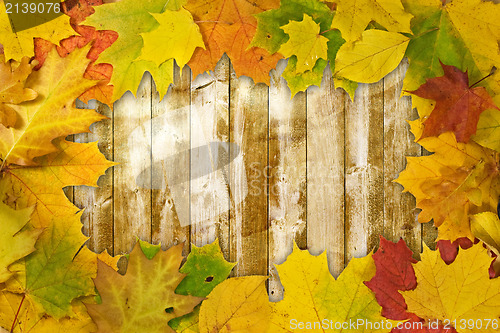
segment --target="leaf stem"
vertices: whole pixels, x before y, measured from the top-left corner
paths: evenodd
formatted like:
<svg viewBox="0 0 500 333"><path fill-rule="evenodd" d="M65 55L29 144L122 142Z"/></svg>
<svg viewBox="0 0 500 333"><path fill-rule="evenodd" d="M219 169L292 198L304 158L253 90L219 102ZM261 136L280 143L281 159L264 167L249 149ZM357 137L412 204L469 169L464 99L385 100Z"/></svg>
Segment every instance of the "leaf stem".
<svg viewBox="0 0 500 333"><path fill-rule="evenodd" d="M476 82L473 84L469 86L469 89L473 88L474 86L491 76L496 72L496 68L494 67L490 73L491 74L489 74Z"/></svg>
<svg viewBox="0 0 500 333"><path fill-rule="evenodd" d="M335 28L331 28L324 31L320 32L319 31L319 35L321 35L328 32L337 29Z"/></svg>
<svg viewBox="0 0 500 333"><path fill-rule="evenodd" d="M16 314L12 325L10 331L10 333L13 333L13 331L15 327L19 313L20 313L21 308L26 296L26 294L24 294L22 298Z"/></svg>
<svg viewBox="0 0 500 333"><path fill-rule="evenodd" d="M412 36L411 39L414 39L422 37L422 36L434 31L439 30L439 27L436 27L421 33L417 35Z"/></svg>

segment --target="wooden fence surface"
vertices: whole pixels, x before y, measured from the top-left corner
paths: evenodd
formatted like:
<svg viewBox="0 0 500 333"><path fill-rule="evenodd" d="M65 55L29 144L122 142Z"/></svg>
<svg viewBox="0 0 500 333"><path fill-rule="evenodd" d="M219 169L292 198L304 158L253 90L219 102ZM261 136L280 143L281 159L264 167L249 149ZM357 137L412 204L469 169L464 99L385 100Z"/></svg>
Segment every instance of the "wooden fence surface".
<svg viewBox="0 0 500 333"><path fill-rule="evenodd" d="M218 240L227 260L238 262L234 275L270 274L269 288L273 298L280 299L282 292L273 264L281 264L293 248L293 242L316 255L326 250L332 275L338 276L351 258L367 255L378 243L379 234L395 242L402 236L413 251L419 254L423 242L433 244L437 231L430 225L421 226L416 220L415 201L409 193L402 193L402 187L392 181L405 166L405 157L424 154L410 132L406 121L417 117L408 97L399 98L407 64L403 63L387 77L374 84L359 86L353 102L341 89L334 89L330 72L325 75L321 87L313 87L291 99L289 90L279 73L271 72L271 85L257 84L247 77L236 78L228 58L223 57L213 73L201 75L192 81L189 68L175 69L174 84L163 99L158 94L151 76L146 73L135 98L129 91L115 104L113 113L106 107L93 102L89 105L110 118L91 127L92 133L75 135L73 139L79 142L99 141L99 147L107 158L120 163L99 179L99 188L78 187L66 189L67 196L83 209L83 231L90 237L88 245L94 251L107 250L116 255L130 251L137 237L152 243L161 242L165 248L185 241L185 254L192 244L199 246ZM283 61L277 71L285 69Z"/></svg>

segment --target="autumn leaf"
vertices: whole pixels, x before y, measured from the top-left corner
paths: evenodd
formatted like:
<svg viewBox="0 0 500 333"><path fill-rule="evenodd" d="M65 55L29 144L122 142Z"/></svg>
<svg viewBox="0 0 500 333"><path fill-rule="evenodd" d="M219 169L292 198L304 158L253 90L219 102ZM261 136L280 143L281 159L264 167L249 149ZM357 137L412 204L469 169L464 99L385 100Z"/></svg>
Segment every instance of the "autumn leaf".
<svg viewBox="0 0 500 333"><path fill-rule="evenodd" d="M371 29L363 32L360 40L353 43L346 43L341 46L336 56L334 76L342 77L353 81L367 83L377 82L397 67L403 58L410 38L398 33L379 30Z"/></svg>
<svg viewBox="0 0 500 333"><path fill-rule="evenodd" d="M363 0L354 2L347 0L338 0L336 10L337 11L332 23L332 28L340 30L344 39L348 42L353 42L359 39L361 35L370 22L374 21L381 25L390 32L402 32L411 33L410 26L410 21L413 15L406 13L400 0L395 1L371 0Z"/></svg>
<svg viewBox="0 0 500 333"><path fill-rule="evenodd" d="M483 321L496 319L500 317L500 279L490 279L488 270L491 260L486 250L480 242L469 249L459 251L457 258L452 264L448 265L440 258L439 251L432 251L425 246L422 256L422 260L414 265L417 281L417 286L414 290L401 292L408 306L408 310L422 318L435 318L441 321L447 320L460 322L462 320L479 320ZM465 325L460 327L459 332L477 332L476 328ZM480 331L485 332L497 332L498 328L484 327Z"/></svg>
<svg viewBox="0 0 500 333"><path fill-rule="evenodd" d="M30 28L14 32L13 31L8 14L2 9L6 8L3 0L0 0L0 7L2 10L0 12L0 41L3 46L6 60L7 59L21 60L24 56L30 57L34 56L34 50L33 37L39 37L57 45L61 40L69 37L75 34L75 31L71 27L69 17L62 15L52 20Z"/></svg>
<svg viewBox="0 0 500 333"><path fill-rule="evenodd" d="M83 110L74 108L74 102L77 97L89 88L95 85L96 81L84 79L83 75L89 62L85 56L88 51L88 47L76 50L65 58L61 58L54 49L50 52L44 65L40 70L32 73L26 81L26 87L37 92L38 96L35 100L18 105L12 106L17 112L19 120L15 127L8 129L0 126L0 156L2 160L2 169L6 164L34 165L33 158L53 152L57 150L51 142L54 138L82 132L88 132L91 124L104 118L93 110Z"/></svg>
<svg viewBox="0 0 500 333"><path fill-rule="evenodd" d="M296 56L297 60L296 65L296 71L301 72L312 69L318 59L327 59L327 45L328 39L320 34L320 28L319 24L315 23L310 16L304 14L302 21L291 21L287 24L281 27L284 32L290 36L287 42L281 45L279 52L286 57Z"/></svg>
<svg viewBox="0 0 500 333"><path fill-rule="evenodd" d="M104 174L105 170L115 164L106 160L97 147L97 142L91 143L74 143L59 139L53 142L58 151L37 159L38 165L29 167L9 166L4 172L3 176L0 180L0 193L9 197L11 204L19 208L24 208L36 205L31 221L34 226L40 228L49 226L53 217L71 214L74 214L80 210L68 200L63 191L62 187L83 185L90 186L97 186L97 180L100 175Z"/></svg>
<svg viewBox="0 0 500 333"><path fill-rule="evenodd" d="M482 213L476 214L471 217L471 228L474 236L482 241L493 249L498 256L500 253L500 221L498 215L494 213L490 212L484 212Z"/></svg>
<svg viewBox="0 0 500 333"><path fill-rule="evenodd" d="M402 296L399 291L413 290L416 286L416 278L412 264L417 262L412 256L412 252L407 246L403 239L396 243L388 241L381 236L379 249L373 256L376 268L376 272L372 279L365 283L375 294L378 304L382 306L382 316L389 319L398 320L410 319L415 320L419 318L407 312L407 307Z"/></svg>
<svg viewBox="0 0 500 333"><path fill-rule="evenodd" d="M32 207L15 211L0 201L0 283L7 281L14 273L9 270L9 265L26 256L35 250L35 243L38 237L43 230L41 229L35 229L27 227L28 222L33 209Z"/></svg>
<svg viewBox="0 0 500 333"><path fill-rule="evenodd" d="M436 101L435 106L428 118L424 122L424 127L421 138L436 136L448 131L454 132L458 142L463 142L467 143L476 130L480 114L485 110L491 108L495 108L500 111L484 87L470 87L467 72L463 72L453 66L448 66L441 63L444 72L444 76L429 79L415 91L409 92L420 97Z"/></svg>
<svg viewBox="0 0 500 333"><path fill-rule="evenodd" d="M283 72L282 77L286 80L287 84L291 91L291 98L300 91L304 91L312 85L320 86L323 78L324 70L328 64L327 60L319 59L318 60L312 69L301 73L296 71L296 66L297 60L296 56L293 56L288 59L288 64Z"/></svg>
<svg viewBox="0 0 500 333"><path fill-rule="evenodd" d="M157 29L141 34L144 41L144 46L138 60L153 61L159 66L166 61L174 58L181 69L191 58L195 49L198 47L205 49L202 37L198 26L194 23L193 18L187 10L182 9L178 11L166 11L160 14L151 14L160 25Z"/></svg>
<svg viewBox="0 0 500 333"><path fill-rule="evenodd" d="M491 2L479 0L454 0L448 3L437 0L402 0L406 10L416 17L410 22L413 35L421 37L410 40L406 54L410 64L405 76L403 89L408 91L415 90L420 86L425 83L426 79L442 75L442 69L439 62L456 67L462 71L467 71L471 81L475 82L489 74L493 66L497 66L500 61L500 56L498 42L500 38L500 30L498 18L500 14L500 5ZM413 105L418 109L421 116L425 108L420 106L418 100L412 100Z"/></svg>
<svg viewBox="0 0 500 333"><path fill-rule="evenodd" d="M189 0L184 8L190 11L201 30L206 49L197 48L188 64L195 77L199 74L213 69L224 53L228 55L237 75L245 75L250 77L256 82L269 83L269 71L275 67L277 62L283 57L279 54L269 54L266 50L256 47L252 47L250 44L255 34L257 23L255 15L267 10L279 7L279 0L258 0L254 1L244 0L235 0L231 1L219 0L214 1L210 0Z"/></svg>
<svg viewBox="0 0 500 333"><path fill-rule="evenodd" d="M262 276L249 276L245 277L238 277L229 279L216 286L201 306L199 318L199 333L222 332L240 332L257 333L266 332L269 326L270 308L265 283L268 277Z"/></svg>
<svg viewBox="0 0 500 333"><path fill-rule="evenodd" d="M18 104L35 99L37 95L36 91L25 87L25 82L27 78L31 73L32 67L29 63L29 58L25 57L22 58L20 63L13 61L9 61L5 62L4 56L0 54L0 81L1 85L0 92L0 124L8 128L16 126L17 118L17 112L8 104Z"/></svg>
<svg viewBox="0 0 500 333"><path fill-rule="evenodd" d="M17 272L15 276L6 283L8 291L25 294L35 307L38 313L44 312L57 319L70 315L72 311L71 304L73 300L83 296L95 295L92 279L96 274L96 255L86 247L80 248L88 240L81 232L81 213L63 216L55 217L40 236L35 246L37 250L25 258L25 260L14 265Z"/></svg>
<svg viewBox="0 0 500 333"><path fill-rule="evenodd" d="M159 28L160 24L151 13L162 13L168 0L150 0L141 2L134 0L124 0L116 3L107 3L95 7L95 13L87 18L81 24L91 26L99 30L111 30L117 32L119 36L117 40L100 54L98 62L112 64L113 72L109 83L114 86L112 101L118 100L128 89L135 94L145 72L149 71L155 80L161 96L165 95L173 76L173 60L169 60L159 66L152 61L138 60L144 44L141 34L147 33ZM122 20L125 15L128 20Z"/></svg>
<svg viewBox="0 0 500 333"><path fill-rule="evenodd" d="M358 319L371 322L379 322L385 320L381 315L381 308L378 304L374 294L364 283L374 277L376 268L371 254L363 258L353 258L336 281L328 270L326 253L316 256L310 255L307 250L301 251L295 246L293 252L282 265L277 266L278 273L285 290L284 299L277 303L272 303L271 332L288 332L292 330L290 318L294 318L298 322L308 323L321 322L325 318L333 323L356 322ZM353 329L332 328L331 330L337 332L359 332L363 330L371 332L389 332L390 328L369 330L362 325Z"/></svg>
<svg viewBox="0 0 500 333"><path fill-rule="evenodd" d="M474 243L468 238L462 237L457 239L453 241L447 240L440 240L436 242L436 249L438 249L440 253L441 257L446 264L450 264L455 261L456 258L460 249L467 249L473 246Z"/></svg>
<svg viewBox="0 0 500 333"><path fill-rule="evenodd" d="M230 263L225 260L218 244L218 239L212 243L201 247L191 246L191 251L188 256L185 264L181 267L180 272L187 275L181 282L176 289L176 293L182 295L189 295L199 297L207 297L213 289L227 278L235 265L234 263ZM198 324L199 316L199 306L197 306L193 312L181 317L171 320L168 324L177 332L199 332Z"/></svg>
<svg viewBox="0 0 500 333"><path fill-rule="evenodd" d="M126 275L121 275L100 261L98 261L98 272L97 277L94 281L102 300L102 304L86 304L89 313L98 326L98 332L173 332L168 325L169 320L191 312L202 299L195 297L176 294L175 290L185 276L177 271L182 260L182 245L175 246L166 251L159 251L151 260L145 256L138 242L130 254Z"/></svg>
<svg viewBox="0 0 500 333"><path fill-rule="evenodd" d="M422 209L418 216L418 222L425 223L432 219L439 230L439 239L445 239L454 240L461 237L474 238L470 229L469 214L473 214L486 211L495 211L500 189L498 174L498 154L471 141L468 144L457 142L452 132L446 132L437 137L430 137L418 140L425 149L435 154L419 157L407 157L407 165L405 170L400 173L396 181L405 187L405 191L411 192L416 198L418 208ZM412 127L417 139L422 134L422 128L413 122Z"/></svg>
<svg viewBox="0 0 500 333"><path fill-rule="evenodd" d="M477 126L476 134L472 136L473 140L483 146L494 150L500 153L500 112L496 109L489 109L481 113Z"/></svg>

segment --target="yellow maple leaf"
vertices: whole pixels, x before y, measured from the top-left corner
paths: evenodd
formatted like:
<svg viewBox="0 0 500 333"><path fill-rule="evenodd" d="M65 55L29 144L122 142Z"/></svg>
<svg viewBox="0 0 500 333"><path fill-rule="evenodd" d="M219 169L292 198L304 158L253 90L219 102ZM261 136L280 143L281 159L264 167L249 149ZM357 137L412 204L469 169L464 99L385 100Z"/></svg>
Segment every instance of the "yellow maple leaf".
<svg viewBox="0 0 500 333"><path fill-rule="evenodd" d="M416 197L417 207L422 209L418 217L419 222L424 223L433 219L435 224L439 229L439 238L453 240L462 237L474 238L470 229L469 214L478 213L484 211L495 211L497 202L500 192L500 185L498 177L498 154L471 141L466 144L457 142L455 136L452 132L446 132L437 137L428 137L418 141L423 147L434 154L420 157L407 157L407 164L406 168L395 181L402 185ZM412 123L412 129L418 138L422 132L421 121Z"/></svg>
<svg viewBox="0 0 500 333"><path fill-rule="evenodd" d="M489 333L498 332L498 328L491 324L491 320L497 320L500 316L500 279L490 279L489 270L492 260L481 242L466 250L460 250L454 262L448 265L442 260L439 250L433 251L425 247L419 262L413 265L417 280L417 286L414 290L401 292L408 307L408 312L413 313L422 318L427 319L431 318L453 323L456 319L456 328L458 332L482 332ZM469 320L475 324L471 326ZM479 330L479 322L482 326Z"/></svg>
<svg viewBox="0 0 500 333"><path fill-rule="evenodd" d="M349 0L337 0L337 12L332 22L332 27L340 30L343 38L348 42L352 42L359 39L362 33L371 21L377 22L389 31L396 32L402 32L411 33L410 26L410 21L413 16L405 12L400 0L360 0L353 2Z"/></svg>
<svg viewBox="0 0 500 333"><path fill-rule="evenodd" d="M86 58L90 46L76 50L64 58L60 57L55 49L52 49L41 69L32 73L27 80L26 87L35 90L39 96L34 100L13 106L21 120L11 129L0 126L0 157L2 161L2 168L8 164L29 165L34 165L33 158L56 151L56 147L51 142L54 138L82 132L88 132L90 124L105 118L93 110L75 109L74 104L76 98L92 86L96 85L97 81L85 79L83 75L90 60Z"/></svg>
<svg viewBox="0 0 500 333"><path fill-rule="evenodd" d="M410 38L398 33L382 31L382 30L371 29L364 31L360 40L353 43L346 43L341 46L337 54L335 61L335 76L343 77L352 81L366 83L370 83L377 82L397 67L403 58Z"/></svg>
<svg viewBox="0 0 500 333"><path fill-rule="evenodd" d="M36 205L31 222L36 227L47 227L54 216L60 216L76 213L79 209L70 202L65 195L62 188L66 186L76 186L80 185L97 186L97 180L100 175L104 174L105 170L115 164L106 160L97 147L97 142L91 143L74 143L59 139L53 142L58 151L38 159L39 166L26 167L12 166L5 170L3 176L0 180L0 193L10 196L11 205L20 208Z"/></svg>
<svg viewBox="0 0 500 333"><path fill-rule="evenodd" d="M61 40L76 34L70 24L70 19L67 15L62 15L48 22L30 28L15 32L13 32L8 14L6 13L4 0L0 0L0 41L3 46L6 59L22 60L20 59L25 56L30 57L34 57L34 47L33 38L38 37L51 42L57 45Z"/></svg>
<svg viewBox="0 0 500 333"><path fill-rule="evenodd" d="M304 14L302 21L291 21L287 24L281 27L284 32L289 35L289 40L280 47L279 52L286 57L290 57L296 55L297 59L295 72L301 73L312 69L318 59L327 59L327 45L328 39L320 34L320 25L314 21L309 15Z"/></svg>
<svg viewBox="0 0 500 333"><path fill-rule="evenodd" d="M249 276L243 277L231 278L217 285L202 304L199 317L199 333L222 332L240 332L257 333L266 332L269 325L270 308L265 283L268 277L262 276Z"/></svg>
<svg viewBox="0 0 500 333"><path fill-rule="evenodd" d="M497 255L500 254L500 221L498 216L496 213L488 212L484 212L482 213L476 214L471 217L471 229L475 237L479 239L491 247L492 249Z"/></svg>
<svg viewBox="0 0 500 333"><path fill-rule="evenodd" d="M0 123L6 127L15 127L17 120L17 112L8 104L17 104L37 98L37 94L33 89L25 88L25 82L27 78L31 73L32 67L29 63L29 57L23 57L19 63L13 60L5 62L4 55L0 55L0 82L1 86L0 91Z"/></svg>
<svg viewBox="0 0 500 333"><path fill-rule="evenodd" d="M195 49L198 47L205 49L204 43L198 26L193 20L192 14L184 9L177 11L166 11L160 14L150 13L160 25L158 28L150 32L140 34L144 40L144 44L141 55L136 59L151 61L155 62L158 66L170 59L175 59L178 64L182 69L191 58Z"/></svg>
<svg viewBox="0 0 500 333"><path fill-rule="evenodd" d="M295 244L293 252L282 265L277 266L280 278L285 290L284 299L279 302L272 304L271 332L289 332L297 329L318 332L330 331L337 332L390 332L392 326L398 322L385 320L381 315L381 308L378 304L373 293L364 283L374 277L376 268L371 253L367 257L352 260L336 281L328 270L326 252L318 256L311 256L307 250L301 251ZM375 323L385 323L384 327L372 328L368 325ZM354 325L349 323L360 323Z"/></svg>

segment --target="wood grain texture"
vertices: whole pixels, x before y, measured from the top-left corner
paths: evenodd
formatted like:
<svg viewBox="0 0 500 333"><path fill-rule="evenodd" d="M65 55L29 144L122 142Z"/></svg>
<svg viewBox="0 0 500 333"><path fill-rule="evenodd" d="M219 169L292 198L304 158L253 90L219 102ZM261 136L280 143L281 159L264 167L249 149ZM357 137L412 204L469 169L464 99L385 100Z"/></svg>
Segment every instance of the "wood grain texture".
<svg viewBox="0 0 500 333"><path fill-rule="evenodd" d="M113 128L114 142L114 161L119 163L114 169L113 187L114 211L114 254L121 254L130 252L136 241L136 237L151 243L151 173L146 172L139 182L136 178L144 171L150 169L151 161L151 75L146 72L137 92L137 98L128 91L114 106L114 124Z"/></svg>
<svg viewBox="0 0 500 333"><path fill-rule="evenodd" d="M306 165L306 124L306 93L300 92L292 100L290 91L281 75L286 65L286 61L280 61L276 71L271 71L271 84L269 88L269 162L268 166L269 182L269 194L268 198L269 214L269 293L272 300L278 300L282 298L283 291L274 264L281 264L292 251L294 240L300 248L307 248L307 235L306 220L307 216L306 187L307 180Z"/></svg>
<svg viewBox="0 0 500 333"><path fill-rule="evenodd" d="M352 257L363 257L373 249L379 242L379 235L383 233L384 213L384 192L383 175L384 159L383 155L384 141L383 123L384 119L383 98L384 93L382 80L373 84L359 84L355 94L354 101L347 100L345 114L345 190L346 194L345 205L345 256L346 264Z"/></svg>
<svg viewBox="0 0 500 333"><path fill-rule="evenodd" d="M178 66L174 66L174 81L166 96L160 96L153 83L151 131L152 159L151 168L152 224L152 242L156 244L161 242L163 250L179 243L184 243L184 254L188 254L190 247L189 204L189 170L190 162L189 158L190 138L190 107L191 101L190 96L191 74L190 69L186 66L182 71ZM187 225L180 225L179 216L187 220Z"/></svg>
<svg viewBox="0 0 500 333"><path fill-rule="evenodd" d="M268 157L268 87L263 84L255 85L251 79L243 76L237 79L232 70L230 82L230 141L238 145L242 156L232 161L230 168L230 181L231 201L234 205L230 212L230 230L231 234L230 251L230 260L239 263L232 272L238 276L254 274L268 274L268 216L267 197L268 179L267 175Z"/></svg>
<svg viewBox="0 0 500 333"><path fill-rule="evenodd" d="M401 98L402 82L409 63L405 60L401 65L383 79L384 85L384 189L384 237L392 241L398 241L401 237L405 240L409 248L416 254L420 253L421 247L421 227L417 219L415 198L408 192L403 193L403 187L393 181L406 166L406 156L420 156L420 146L415 142L408 123L401 120L405 119L412 120L417 116L411 107L411 99L407 96Z"/></svg>
<svg viewBox="0 0 500 333"><path fill-rule="evenodd" d="M344 174L345 118L345 101L348 97L344 91L334 87L329 68L327 68L320 88L316 87L309 88L307 94L307 239L308 247L312 254L317 255L326 250L330 269L334 276L338 276L342 271L345 265L344 254L345 243L344 232L344 203L345 197L344 182L345 178Z"/></svg>

